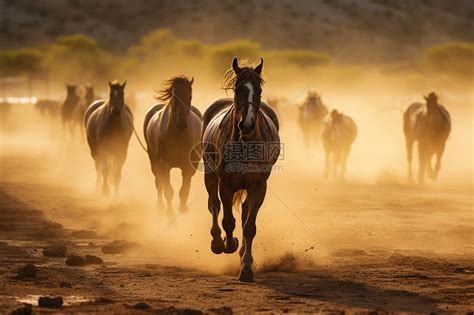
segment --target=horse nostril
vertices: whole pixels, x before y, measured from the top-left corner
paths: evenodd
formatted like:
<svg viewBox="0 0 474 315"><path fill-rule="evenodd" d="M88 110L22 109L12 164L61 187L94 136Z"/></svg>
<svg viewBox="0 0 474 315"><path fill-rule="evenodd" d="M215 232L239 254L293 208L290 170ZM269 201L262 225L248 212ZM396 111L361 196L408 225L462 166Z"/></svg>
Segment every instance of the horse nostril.
<svg viewBox="0 0 474 315"><path fill-rule="evenodd" d="M255 122L252 122L251 128L252 130L256 128L256 126Z"/></svg>
<svg viewBox="0 0 474 315"><path fill-rule="evenodd" d="M240 130L244 129L244 123L245 122L241 121L238 123L238 127Z"/></svg>

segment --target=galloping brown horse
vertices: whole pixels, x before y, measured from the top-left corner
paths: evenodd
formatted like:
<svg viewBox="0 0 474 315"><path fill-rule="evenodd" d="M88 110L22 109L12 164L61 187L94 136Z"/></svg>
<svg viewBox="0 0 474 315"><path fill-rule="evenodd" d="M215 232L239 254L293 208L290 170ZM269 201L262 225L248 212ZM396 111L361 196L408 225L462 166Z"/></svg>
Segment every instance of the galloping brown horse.
<svg viewBox="0 0 474 315"><path fill-rule="evenodd" d="M128 145L133 131L133 116L129 108L124 102L124 90L126 83L121 84L117 81L109 82L110 94L108 101L102 100L98 100L92 103L87 109L85 115L85 123L87 139L93 159L95 160L95 166L97 174L97 189L100 185L101 173L102 175L102 192L107 195L109 192L108 179L109 181L109 170L112 170L114 181L114 199L118 198L119 188L121 177L122 168L127 156Z"/></svg>
<svg viewBox="0 0 474 315"><path fill-rule="evenodd" d="M313 92L309 91L306 99L304 102L299 108L298 122L301 130L303 134L303 138L306 145L312 145L318 142L320 138L321 125L324 118L328 113L328 109L323 103L320 96L317 92Z"/></svg>
<svg viewBox="0 0 474 315"><path fill-rule="evenodd" d="M409 106L405 112L403 117L404 125L404 131L406 142L408 166L408 177L411 182L412 178L412 152L414 140L418 140L419 171L418 176L418 182L423 185L426 168L430 177L435 180L441 167L441 161L445 148L445 143L450 133L451 127L451 120L449 112L443 106L438 103L438 96L432 92L428 97L424 96L426 104L420 103L414 103ZM434 171L431 164L431 157L436 154L436 161Z"/></svg>
<svg viewBox="0 0 474 315"><path fill-rule="evenodd" d="M67 85L67 95L65 100L61 106L61 115L63 126L67 134L67 131L71 137L74 132L74 111L77 105L79 100L79 96L77 94L77 85Z"/></svg>
<svg viewBox="0 0 474 315"><path fill-rule="evenodd" d="M328 178L330 170L333 177L337 177L344 178L346 169L347 159L352 145L357 135L357 128L353 119L333 109L330 116L325 119L323 126L322 135L323 145L325 152L325 167L324 176Z"/></svg>
<svg viewBox="0 0 474 315"><path fill-rule="evenodd" d="M231 69L225 75L223 88L234 90L234 99L220 99L213 103L205 112L204 119L202 142L204 151L205 177L205 184L209 195L208 208L212 215L212 225L211 232L212 238L211 249L215 254L236 252L238 245L238 240L232 236L235 228L235 219L233 215L233 203L239 201L242 191L246 191L246 198L242 205L243 242L240 251L241 260L240 281L253 282L253 270L252 243L256 233L256 219L258 211L264 200L267 188L267 180L280 152L279 125L275 112L267 105L261 101L263 58L259 65L254 68L249 66L239 67L237 59L234 58ZM226 234L225 240L221 239L221 230L218 223L221 201L223 205L224 214L222 224Z"/></svg>
<svg viewBox="0 0 474 315"><path fill-rule="evenodd" d="M198 109L191 105L193 79L189 79L183 76L177 76L166 81L166 86L156 98L162 101L168 101L167 104L158 104L151 107L146 115L143 128L152 171L155 176L155 182L157 193L157 208L162 207L163 203L162 197L163 191L167 202L167 212L170 219L174 217L174 213L172 205L173 191L170 182L170 168L181 168L183 180L179 194L180 198L180 212L187 212L187 201L189 194L191 178L196 173L201 154L199 145L202 125L202 116Z"/></svg>

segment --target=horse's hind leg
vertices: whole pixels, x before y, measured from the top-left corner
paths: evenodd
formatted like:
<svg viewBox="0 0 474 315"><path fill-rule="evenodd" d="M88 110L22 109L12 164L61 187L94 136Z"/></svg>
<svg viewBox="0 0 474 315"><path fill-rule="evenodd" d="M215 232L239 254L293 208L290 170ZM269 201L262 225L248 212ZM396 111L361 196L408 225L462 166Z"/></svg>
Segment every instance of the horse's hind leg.
<svg viewBox="0 0 474 315"><path fill-rule="evenodd" d="M182 171L182 186L179 192L180 202L180 207L179 209L181 213L187 213L188 211L187 201L188 199L190 189L191 179L194 170L189 168L184 168Z"/></svg>
<svg viewBox="0 0 474 315"><path fill-rule="evenodd" d="M252 246L253 240L256 234L256 219L258 211L262 204L264 200L266 192L267 186L265 181L265 183L253 190L247 190L248 195L247 198L249 200L247 217L243 226L243 236L244 248L242 257L241 262L241 269L239 277L239 280L245 282L252 282L253 278L252 263L253 265Z"/></svg>
<svg viewBox="0 0 474 315"><path fill-rule="evenodd" d="M220 202L218 194L219 183L217 175L213 172L206 172L204 176L206 189L209 195L208 202L208 208L212 215L212 222L211 233L212 237L211 248L212 252L216 254L220 254L224 252L224 243L221 237L221 230L218 223L218 219L220 210Z"/></svg>
<svg viewBox="0 0 474 315"><path fill-rule="evenodd" d="M226 183L221 182L219 186L219 191L220 197L223 207L224 214L223 217L222 224L226 234L224 241L225 249L224 253L233 253L237 250L238 246L238 239L233 236L233 232L235 228L235 219L233 215L233 205L234 191L225 184Z"/></svg>
<svg viewBox="0 0 474 315"><path fill-rule="evenodd" d="M412 167L412 156L414 139L412 137L406 136L406 144L408 169L408 173L407 175L410 182L413 180Z"/></svg>

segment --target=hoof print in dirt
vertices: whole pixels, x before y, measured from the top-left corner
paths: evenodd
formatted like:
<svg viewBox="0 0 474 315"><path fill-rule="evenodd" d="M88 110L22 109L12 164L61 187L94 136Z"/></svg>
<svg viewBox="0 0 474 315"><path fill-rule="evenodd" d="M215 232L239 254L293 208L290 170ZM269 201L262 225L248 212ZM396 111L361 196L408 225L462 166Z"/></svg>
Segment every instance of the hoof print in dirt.
<svg viewBox="0 0 474 315"><path fill-rule="evenodd" d="M140 303L136 303L134 306L135 309L149 309L150 307L147 303L143 302L138 302Z"/></svg>
<svg viewBox="0 0 474 315"><path fill-rule="evenodd" d="M116 240L102 247L102 252L106 254L119 254L126 253L132 250L139 248L140 246L139 244L135 242L131 242L124 240Z"/></svg>
<svg viewBox="0 0 474 315"><path fill-rule="evenodd" d="M81 239L95 239L99 238L98 234L96 232L88 230L77 230L79 231L75 231L71 232L70 236L74 238Z"/></svg>
<svg viewBox="0 0 474 315"><path fill-rule="evenodd" d="M41 307L57 308L61 308L63 304L63 298L59 296L60 297L55 297L43 296L38 298L38 305Z"/></svg>
<svg viewBox="0 0 474 315"><path fill-rule="evenodd" d="M110 304L115 302L114 300L106 297L102 297L102 296L98 298L94 301L95 303L96 304Z"/></svg>
<svg viewBox="0 0 474 315"><path fill-rule="evenodd" d="M76 255L70 255L66 260L66 265L71 266L82 266L98 264L103 264L103 260L99 257L91 255L82 256Z"/></svg>
<svg viewBox="0 0 474 315"><path fill-rule="evenodd" d="M33 314L32 307L32 305L27 303L26 303L21 306L20 306L13 310L11 314L14 315L28 315Z"/></svg>
<svg viewBox="0 0 474 315"><path fill-rule="evenodd" d="M31 263L29 263L25 265L18 268L17 273L17 278L22 279L31 278L35 277L38 272L38 267Z"/></svg>
<svg viewBox="0 0 474 315"><path fill-rule="evenodd" d="M65 257L67 253L67 248L65 245L61 245L57 244L55 245L45 246L47 247L43 248L43 255L49 257Z"/></svg>

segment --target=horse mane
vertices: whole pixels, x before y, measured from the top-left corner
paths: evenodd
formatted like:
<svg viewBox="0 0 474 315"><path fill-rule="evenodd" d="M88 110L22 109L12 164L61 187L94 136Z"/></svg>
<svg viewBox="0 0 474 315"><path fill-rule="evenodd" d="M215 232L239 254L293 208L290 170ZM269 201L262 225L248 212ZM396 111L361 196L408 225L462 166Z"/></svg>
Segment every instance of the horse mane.
<svg viewBox="0 0 474 315"><path fill-rule="evenodd" d="M258 82L262 86L265 82L263 77L254 71L253 67L247 61L243 61L243 66L240 67L241 70L238 75L234 71L232 68L228 69L225 73L221 84L221 88L225 90L234 90L237 80L253 80Z"/></svg>
<svg viewBox="0 0 474 315"><path fill-rule="evenodd" d="M168 79L163 82L164 88L156 92L155 99L161 101L166 101L172 98L175 90L175 88L181 88L185 86L187 86L191 87L192 82L186 76L182 75L180 76L175 76Z"/></svg>

